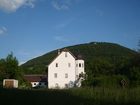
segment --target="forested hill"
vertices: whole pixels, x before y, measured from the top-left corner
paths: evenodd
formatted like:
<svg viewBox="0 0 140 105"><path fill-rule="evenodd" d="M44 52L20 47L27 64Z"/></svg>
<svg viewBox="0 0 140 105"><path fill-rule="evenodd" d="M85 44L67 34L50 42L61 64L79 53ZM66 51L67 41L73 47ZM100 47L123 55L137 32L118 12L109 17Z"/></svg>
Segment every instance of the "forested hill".
<svg viewBox="0 0 140 105"><path fill-rule="evenodd" d="M104 65L105 67L102 68L106 69L110 69L115 71L117 69L122 67L120 66L124 65L120 63L125 63L125 61L131 58L136 52L132 50L117 44L112 43L100 42L90 42L92 43L88 43L71 46L65 47L66 48L74 54L75 56L80 55L84 58L86 65L86 71L87 69L89 70L95 68L92 66L96 63L102 63L101 67L102 66ZM51 52L50 52L38 57L31 60L20 66L23 68L23 72L26 74L30 74L45 73L47 66L57 55L57 53L58 49ZM60 49L61 50L65 48ZM99 68L98 69L99 71Z"/></svg>

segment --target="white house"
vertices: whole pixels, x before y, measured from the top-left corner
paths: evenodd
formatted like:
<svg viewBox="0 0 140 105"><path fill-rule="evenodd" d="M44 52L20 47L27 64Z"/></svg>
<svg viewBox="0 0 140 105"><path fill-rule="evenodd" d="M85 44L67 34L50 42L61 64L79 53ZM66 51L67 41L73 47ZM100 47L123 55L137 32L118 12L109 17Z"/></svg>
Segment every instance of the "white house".
<svg viewBox="0 0 140 105"><path fill-rule="evenodd" d="M76 58L71 52L66 49L65 48L62 52L58 51L58 55L48 66L48 88L71 88L75 86L80 87L81 85L81 81L83 80L83 76L81 75L85 74L84 67L84 60L80 58L81 59Z"/></svg>

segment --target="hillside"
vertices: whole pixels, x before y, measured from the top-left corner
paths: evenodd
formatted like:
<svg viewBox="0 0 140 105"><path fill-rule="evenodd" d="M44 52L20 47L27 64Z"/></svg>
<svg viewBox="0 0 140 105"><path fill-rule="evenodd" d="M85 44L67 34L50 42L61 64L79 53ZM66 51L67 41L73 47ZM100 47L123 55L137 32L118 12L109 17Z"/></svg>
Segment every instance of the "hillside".
<svg viewBox="0 0 140 105"><path fill-rule="evenodd" d="M115 67L116 67L117 64L121 64L119 63L125 60L123 59L130 59L136 52L132 50L117 44L112 43L100 42L93 42L89 43L81 44L72 46L64 47L70 50L75 56L80 55L84 58L86 65L86 70L92 68L92 66L91 66L93 62L98 61L99 63L99 60L104 61L108 61L103 63L105 63L105 65L109 63L109 64L114 65L115 63ZM23 72L26 74L41 73L45 73L47 66L57 55L57 50L55 50L38 57L31 60L20 66L23 68ZM60 50L64 49L65 48L61 48ZM115 68L113 69L115 70L117 68Z"/></svg>

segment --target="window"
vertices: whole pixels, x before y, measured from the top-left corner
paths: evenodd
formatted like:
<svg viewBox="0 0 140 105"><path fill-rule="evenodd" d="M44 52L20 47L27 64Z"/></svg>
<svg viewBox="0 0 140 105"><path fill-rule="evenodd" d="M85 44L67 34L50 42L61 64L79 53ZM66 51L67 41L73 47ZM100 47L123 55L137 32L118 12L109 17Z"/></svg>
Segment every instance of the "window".
<svg viewBox="0 0 140 105"><path fill-rule="evenodd" d="M36 83L33 84L36 85Z"/></svg>
<svg viewBox="0 0 140 105"><path fill-rule="evenodd" d="M65 52L65 57L67 57L67 52Z"/></svg>
<svg viewBox="0 0 140 105"><path fill-rule="evenodd" d="M84 63L82 63L82 67L84 67Z"/></svg>
<svg viewBox="0 0 140 105"><path fill-rule="evenodd" d="M54 73L54 78L57 78L57 73Z"/></svg>
<svg viewBox="0 0 140 105"><path fill-rule="evenodd" d="M68 74L66 72L65 74L65 78L68 78Z"/></svg>
<svg viewBox="0 0 140 105"><path fill-rule="evenodd" d="M56 63L56 67L58 67L58 63Z"/></svg>
<svg viewBox="0 0 140 105"><path fill-rule="evenodd" d="M81 67L81 63L79 63L79 67Z"/></svg>
<svg viewBox="0 0 140 105"><path fill-rule="evenodd" d="M68 63L68 67L71 67L71 63Z"/></svg>
<svg viewBox="0 0 140 105"><path fill-rule="evenodd" d="M76 67L78 67L78 64L76 64Z"/></svg>
<svg viewBox="0 0 140 105"><path fill-rule="evenodd" d="M41 83L38 84L41 85Z"/></svg>

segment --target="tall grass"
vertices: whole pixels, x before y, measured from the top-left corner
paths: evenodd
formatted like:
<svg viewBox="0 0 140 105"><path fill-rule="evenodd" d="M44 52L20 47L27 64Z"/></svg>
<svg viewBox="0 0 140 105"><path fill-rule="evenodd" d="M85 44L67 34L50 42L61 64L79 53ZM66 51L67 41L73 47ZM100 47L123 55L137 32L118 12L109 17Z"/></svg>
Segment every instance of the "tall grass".
<svg viewBox="0 0 140 105"><path fill-rule="evenodd" d="M114 105L121 105L119 104L128 105L133 105L135 104L140 105L140 88L127 89L115 88L83 88L81 89L70 90L73 95L75 96L79 96L87 100L89 100L87 101L91 103L87 103L89 104L94 103L101 105L109 104Z"/></svg>
<svg viewBox="0 0 140 105"><path fill-rule="evenodd" d="M27 90L9 89L0 89L0 105L140 105L140 88L125 89L119 88L73 88L75 89L57 90L50 90L46 89L36 90Z"/></svg>

